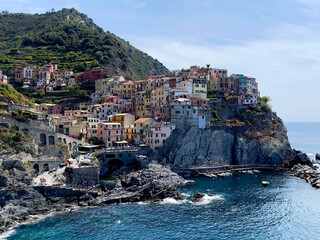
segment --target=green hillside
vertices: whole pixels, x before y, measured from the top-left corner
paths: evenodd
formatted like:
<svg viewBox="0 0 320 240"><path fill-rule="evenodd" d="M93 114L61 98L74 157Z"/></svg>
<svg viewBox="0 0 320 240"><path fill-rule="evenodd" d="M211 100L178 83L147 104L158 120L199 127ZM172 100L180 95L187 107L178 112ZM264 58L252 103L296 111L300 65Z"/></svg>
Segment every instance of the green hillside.
<svg viewBox="0 0 320 240"><path fill-rule="evenodd" d="M10 14L6 13L0 14L0 69L8 69L18 65L34 64L39 66L47 63L58 64L59 69L64 70L73 70L76 72L83 72L85 68L100 66L105 66L117 74L122 74L128 77L130 76L134 79L138 79L146 77L150 75L157 75L167 73L168 69L159 62L148 55L130 45L129 43L109 32L104 32L102 28L98 27L90 18L74 9L62 9L61 11L42 14Z"/></svg>
<svg viewBox="0 0 320 240"><path fill-rule="evenodd" d="M12 103L25 106L33 106L33 104L30 100L20 93L17 92L10 84L0 83L0 103Z"/></svg>

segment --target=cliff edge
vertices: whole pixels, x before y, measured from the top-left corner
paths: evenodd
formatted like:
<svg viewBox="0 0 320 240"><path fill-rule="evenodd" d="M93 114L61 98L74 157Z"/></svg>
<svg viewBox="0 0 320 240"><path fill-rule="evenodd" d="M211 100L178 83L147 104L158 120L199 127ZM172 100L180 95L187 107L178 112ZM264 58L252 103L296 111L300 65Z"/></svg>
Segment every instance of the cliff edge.
<svg viewBox="0 0 320 240"><path fill-rule="evenodd" d="M241 165L245 166L258 165L276 166L289 168L298 163L310 165L311 163L309 159L306 155L291 148L287 134L287 130L282 121L271 109L268 105L262 103L262 106L248 107L239 107L234 96L230 95L226 95L219 100L216 99L209 102L209 110L212 114L210 126L202 129L192 126L184 125L177 128L166 142L163 148L158 151L153 157L159 159L162 163L182 167L192 167L197 166L210 167L230 165Z"/></svg>

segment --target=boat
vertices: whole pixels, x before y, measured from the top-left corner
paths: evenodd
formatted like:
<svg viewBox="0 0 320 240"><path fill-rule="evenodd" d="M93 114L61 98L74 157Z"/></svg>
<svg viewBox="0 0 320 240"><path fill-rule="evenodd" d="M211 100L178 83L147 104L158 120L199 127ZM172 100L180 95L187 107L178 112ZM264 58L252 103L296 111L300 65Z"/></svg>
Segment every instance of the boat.
<svg viewBox="0 0 320 240"><path fill-rule="evenodd" d="M267 181L262 181L263 186L267 187L269 184L269 182Z"/></svg>

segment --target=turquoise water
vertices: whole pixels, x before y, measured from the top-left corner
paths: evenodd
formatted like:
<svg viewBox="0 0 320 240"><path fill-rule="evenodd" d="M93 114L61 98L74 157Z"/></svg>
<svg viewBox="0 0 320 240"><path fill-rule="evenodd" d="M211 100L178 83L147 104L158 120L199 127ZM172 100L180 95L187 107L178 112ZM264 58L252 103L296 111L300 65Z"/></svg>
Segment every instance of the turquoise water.
<svg viewBox="0 0 320 240"><path fill-rule="evenodd" d="M293 177L286 173L278 172L263 172L251 174L235 174L231 177L214 179L196 178L194 183L189 184L179 189L188 196L188 201L178 202L168 198L163 204L131 204L115 205L89 209L83 209L79 211L47 218L43 221L32 224L20 226L8 239L59 239L63 240L76 239L240 239L320 239L320 191L313 188L304 181ZM311 154L317 152L317 143L320 139L312 130L305 127L288 126L290 140L294 137L293 146L305 151L309 149ZM211 198L207 197L203 205L197 205L190 202L191 195L198 191L214 194ZM270 185L267 189L261 185L262 180L270 181ZM310 137L314 140L309 143L303 142ZM307 136L309 131L312 136ZM299 145L299 137L302 141Z"/></svg>

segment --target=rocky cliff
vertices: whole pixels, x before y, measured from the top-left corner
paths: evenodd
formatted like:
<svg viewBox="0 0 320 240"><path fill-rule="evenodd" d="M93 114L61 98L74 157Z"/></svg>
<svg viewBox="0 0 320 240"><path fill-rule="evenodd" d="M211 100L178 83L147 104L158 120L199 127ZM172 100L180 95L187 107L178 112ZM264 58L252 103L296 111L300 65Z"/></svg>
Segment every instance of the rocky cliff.
<svg viewBox="0 0 320 240"><path fill-rule="evenodd" d="M246 109L239 109L233 98L228 100L224 99L221 104L210 104L210 108L213 113L211 125L205 129L200 129L195 127L179 129L175 130L167 141L164 147L153 156L164 163L168 163L179 167L202 166L245 165L274 165L288 167L298 162L310 165L310 161L305 154L297 154L291 147L287 135L287 130L282 121L270 108L260 109L256 109L258 112ZM223 116L223 119L217 119L217 115Z"/></svg>

